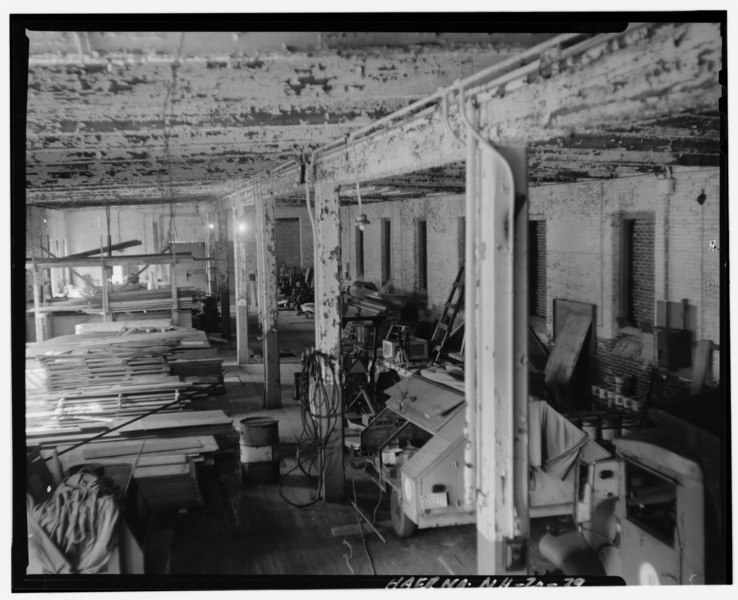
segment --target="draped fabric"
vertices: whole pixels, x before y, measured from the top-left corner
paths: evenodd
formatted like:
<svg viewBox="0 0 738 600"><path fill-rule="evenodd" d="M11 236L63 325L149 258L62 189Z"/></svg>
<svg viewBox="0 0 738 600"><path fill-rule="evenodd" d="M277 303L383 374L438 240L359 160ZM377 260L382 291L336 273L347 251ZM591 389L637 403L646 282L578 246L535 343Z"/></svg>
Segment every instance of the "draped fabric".
<svg viewBox="0 0 738 600"><path fill-rule="evenodd" d="M34 506L30 500L27 509L31 545L42 562L45 570L54 573L96 573L105 569L114 543L119 510L109 481L87 472L80 472L66 478L57 488L52 497L44 503Z"/></svg>
<svg viewBox="0 0 738 600"><path fill-rule="evenodd" d="M544 401L531 401L529 405L529 437L530 465L540 468L552 477L563 480L569 472L577 457L579 452L589 439L585 433L575 426Z"/></svg>

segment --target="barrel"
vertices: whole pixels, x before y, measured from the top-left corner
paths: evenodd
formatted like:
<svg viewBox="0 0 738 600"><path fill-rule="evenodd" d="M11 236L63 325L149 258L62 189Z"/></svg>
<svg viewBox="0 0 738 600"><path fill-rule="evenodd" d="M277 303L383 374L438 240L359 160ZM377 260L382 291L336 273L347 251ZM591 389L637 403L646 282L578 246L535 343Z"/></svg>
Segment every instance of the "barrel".
<svg viewBox="0 0 738 600"><path fill-rule="evenodd" d="M242 469L244 479L256 483L264 483L276 481L279 477L279 468L278 447L279 443L278 420L269 417L255 416L240 420L240 449Z"/></svg>
<svg viewBox="0 0 738 600"><path fill-rule="evenodd" d="M601 440L610 442L620 434L620 418L616 415L609 414L602 417L600 424L600 430Z"/></svg>

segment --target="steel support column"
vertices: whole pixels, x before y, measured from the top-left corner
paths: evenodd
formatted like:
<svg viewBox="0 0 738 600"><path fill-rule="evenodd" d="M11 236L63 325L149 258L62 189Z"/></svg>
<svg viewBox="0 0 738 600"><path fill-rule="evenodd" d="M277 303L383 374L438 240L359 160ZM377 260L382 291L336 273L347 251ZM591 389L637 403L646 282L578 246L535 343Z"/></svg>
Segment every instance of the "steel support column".
<svg viewBox="0 0 738 600"><path fill-rule="evenodd" d="M232 230L234 244L236 320L237 364L241 365L249 363L248 332L248 277L246 271L246 232L241 230L239 226L245 219L244 198L240 195L234 202L232 213L233 217ZM225 267L227 268L227 261Z"/></svg>
<svg viewBox="0 0 738 600"><path fill-rule="evenodd" d="M328 382L328 394L333 393L333 386L338 386L339 404L342 413L343 408L342 389L340 383L342 378L340 361L342 302L340 283L341 265L341 232L338 187L333 181L323 181L315 184L315 302L316 306L315 321L316 348L334 359L336 381ZM325 447L323 470L324 475L323 490L323 500L335 503L342 498L344 481L342 416L338 416L338 424Z"/></svg>
<svg viewBox="0 0 738 600"><path fill-rule="evenodd" d="M216 257L218 268L217 287L220 300L220 326L224 339L231 340L231 291L228 273L228 266L230 254L228 250L228 214L224 208L219 204L217 208L215 226L215 230L217 233L217 250ZM246 327L246 320L244 319L243 327Z"/></svg>
<svg viewBox="0 0 738 600"><path fill-rule="evenodd" d="M206 213L206 255L208 258L206 265L207 291L210 296L217 296L216 276L217 270L217 247L215 227L217 207L213 204L209 204Z"/></svg>
<svg viewBox="0 0 738 600"><path fill-rule="evenodd" d="M265 385L264 408L281 408L281 394L278 325L278 306L277 302L278 290L275 227L275 199L269 186L268 180L260 179L255 184L255 203L256 215L255 224L257 247L257 291L262 335ZM246 284L244 280L244 293L247 293Z"/></svg>
<svg viewBox="0 0 738 600"><path fill-rule="evenodd" d="M524 572L525 564L510 564L506 547L507 542L527 533L527 428L526 318L527 310L525 276L527 204L525 148L495 149L481 140L475 147L476 160L471 163L473 185L469 192L478 194L478 201L471 203L476 213L467 215L467 219L479 224L471 231L475 260L467 275L470 279L476 338L476 386L473 411L476 415L476 442L477 562L479 574ZM515 163L515 174L507 161Z"/></svg>

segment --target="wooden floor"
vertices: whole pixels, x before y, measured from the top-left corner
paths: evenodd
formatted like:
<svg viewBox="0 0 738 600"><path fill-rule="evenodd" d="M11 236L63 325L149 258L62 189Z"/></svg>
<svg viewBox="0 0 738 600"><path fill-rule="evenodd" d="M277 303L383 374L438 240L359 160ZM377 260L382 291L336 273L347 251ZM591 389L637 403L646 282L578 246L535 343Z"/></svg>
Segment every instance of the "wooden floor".
<svg viewBox="0 0 738 600"><path fill-rule="evenodd" d="M236 516L216 499L199 509L191 509L186 513L163 514L156 518L155 535L171 536L170 573L175 574L208 575L394 575L412 574L463 575L474 572L476 534L474 525L423 530L404 540L398 539L389 525L389 499L360 471L350 470L344 490L345 498L341 503L318 502L306 508L295 508L283 498L278 484L245 484L241 491L240 507ZM234 427L246 416L268 415L278 419L280 443L285 457L281 464L281 475L293 472L282 480L282 494L294 503L305 503L315 498L315 483L295 470L294 450L302 431L299 405L293 398L294 375L301 367L298 361L282 360L282 409L263 410L263 368L261 364L236 365L233 345L219 347L226 371L226 395L209 397L202 408L223 410L234 419ZM280 346L295 348L298 355L313 338L312 321L280 312ZM373 517L385 539L385 544L373 532L365 535L366 550L360 536L333 537L331 527L357 524L357 515L349 500L355 495L362 512Z"/></svg>

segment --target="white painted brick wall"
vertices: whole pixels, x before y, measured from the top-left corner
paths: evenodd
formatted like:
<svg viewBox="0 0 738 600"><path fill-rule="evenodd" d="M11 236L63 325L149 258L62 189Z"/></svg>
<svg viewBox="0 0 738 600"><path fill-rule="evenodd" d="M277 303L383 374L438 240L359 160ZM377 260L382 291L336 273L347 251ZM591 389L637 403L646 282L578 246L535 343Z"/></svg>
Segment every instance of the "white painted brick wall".
<svg viewBox="0 0 738 600"><path fill-rule="evenodd" d="M391 218L392 254L392 283L397 293L418 293L417 244L417 220L427 220L427 235L428 307L437 312L441 311L459 267L458 244L458 220L464 213L464 195L451 195L439 197L380 202L363 205L363 209L370 221L364 232L364 279L381 286L381 231L380 222L382 218ZM352 205L341 208L343 264L349 263L351 280L356 280L356 257L355 218L358 214L358 206Z"/></svg>
<svg viewBox="0 0 738 600"><path fill-rule="evenodd" d="M675 192L667 198L659 189L659 180L652 175L595 182L549 185L530 188L530 216L547 219L547 293L548 299L547 332L553 334L553 299L562 298L596 304L598 312L597 338L612 339L618 332L616 320L620 310L619 287L620 268L619 225L622 218L642 212L652 212L655 217L654 267L655 300L678 302L685 298L697 308L697 339L709 339L719 344L720 321L719 304L719 253L709 250L710 239L719 240L719 170L714 168L676 168L674 172ZM719 377L718 366L719 352L714 352L713 374ZM702 207L695 201L703 189L708 198Z"/></svg>

